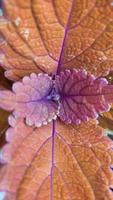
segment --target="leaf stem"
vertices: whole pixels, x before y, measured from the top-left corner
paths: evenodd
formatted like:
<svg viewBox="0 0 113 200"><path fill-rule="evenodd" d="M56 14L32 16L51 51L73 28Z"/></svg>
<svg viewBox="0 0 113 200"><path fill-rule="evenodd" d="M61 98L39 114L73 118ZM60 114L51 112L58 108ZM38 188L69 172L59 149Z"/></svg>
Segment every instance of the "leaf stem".
<svg viewBox="0 0 113 200"><path fill-rule="evenodd" d="M64 37L62 43L62 45L59 59L56 71L56 75L59 75L61 66L61 62L64 49L64 47L67 35L68 31L69 26L68 28L71 16L71 12L74 4L75 2L76 1L72 0L72 4L70 10L67 20L67 23L65 28Z"/></svg>
<svg viewBox="0 0 113 200"><path fill-rule="evenodd" d="M53 200L53 180L54 166L54 153L55 139L55 120L53 120L52 123L52 155L51 166L51 170L50 183L50 200Z"/></svg>

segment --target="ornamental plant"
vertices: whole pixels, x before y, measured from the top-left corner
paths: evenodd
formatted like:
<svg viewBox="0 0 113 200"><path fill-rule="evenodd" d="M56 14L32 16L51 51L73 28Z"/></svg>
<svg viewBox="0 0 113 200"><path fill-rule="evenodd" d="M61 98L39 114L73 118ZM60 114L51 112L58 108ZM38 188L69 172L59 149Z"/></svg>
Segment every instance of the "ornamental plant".
<svg viewBox="0 0 113 200"><path fill-rule="evenodd" d="M27 1L17 0L3 0L1 5L0 14L0 61L1 71L0 104L1 112L0 116L3 129L6 124L4 120L7 110L9 113L8 122L9 126L5 132L5 144L2 143L0 158L1 165L0 172L0 200L113 200L113 195L112 191L113 177L112 169L113 163L113 142L106 134L106 129L113 129L113 113L112 109L113 97L112 71L113 69L113 2L110 0L69 0L55 0L51 1L39 0ZM2 68L5 72L3 78Z"/></svg>

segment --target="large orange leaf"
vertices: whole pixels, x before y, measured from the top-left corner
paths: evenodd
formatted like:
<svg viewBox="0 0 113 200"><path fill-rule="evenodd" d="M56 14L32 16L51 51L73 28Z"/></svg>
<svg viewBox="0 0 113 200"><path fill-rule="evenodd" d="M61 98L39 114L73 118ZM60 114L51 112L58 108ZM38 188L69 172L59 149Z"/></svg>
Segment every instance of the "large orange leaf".
<svg viewBox="0 0 113 200"><path fill-rule="evenodd" d="M77 126L68 126L61 123L62 122L53 123L53 129L54 137L52 137L51 128L52 124L39 128L29 127L21 120L17 120L11 116L9 120L11 125L6 134L8 143L3 149L1 155L2 162L8 163L2 168L1 175L0 190L7 200L46 200L50 199L59 200L113 200L113 193L109 191L109 187L113 182L110 167L113 163L113 154L111 150L111 146L113 143L102 134L103 130L96 125L95 121ZM56 131L54 132L55 127Z"/></svg>
<svg viewBox="0 0 113 200"><path fill-rule="evenodd" d="M83 68L97 75L104 75L111 69L113 69L113 57L112 59L113 51L113 7L112 0L64 0L51 0L47 1L43 0L32 0L32 4L30 0L23 1L21 0L3 0L5 16L2 16L0 20L0 37L1 65L7 70L6 75L9 78L14 80L32 72L47 71L45 72L51 73L57 70L57 72L66 68Z"/></svg>

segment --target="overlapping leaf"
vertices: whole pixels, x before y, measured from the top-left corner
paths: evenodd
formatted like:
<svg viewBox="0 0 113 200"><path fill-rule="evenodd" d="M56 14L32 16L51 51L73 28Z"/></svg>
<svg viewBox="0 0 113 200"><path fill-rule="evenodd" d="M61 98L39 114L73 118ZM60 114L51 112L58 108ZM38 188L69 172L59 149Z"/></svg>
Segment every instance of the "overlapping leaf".
<svg viewBox="0 0 113 200"><path fill-rule="evenodd" d="M83 121L87 121L91 118L97 118L99 113L105 112L106 111L110 109L110 105L113 101L113 85L109 85L106 79L104 78L97 78L89 74L88 75L86 71L80 70L75 70L69 71L71 70L65 70L65 71L56 76L56 89L58 93L60 96L60 106L59 115L62 120L69 123L79 124Z"/></svg>
<svg viewBox="0 0 113 200"><path fill-rule="evenodd" d="M97 118L99 113L102 113L110 109L110 105L113 101L113 85L109 85L107 80L104 78L97 78L93 75L89 74L84 70L66 70L55 77L54 79L46 74L41 73L37 75L33 73L29 76L25 76L22 80L17 82L13 84L12 91L8 90L0 90L0 107L6 110L10 111L14 111L13 113L16 117L25 118L27 125L34 125L39 128L41 125L46 124L59 116L61 120L67 123L80 124L81 122L88 121L92 118Z"/></svg>
<svg viewBox="0 0 113 200"><path fill-rule="evenodd" d="M51 99L54 94L52 93L53 87L54 87L52 78L46 74L41 74L37 75L33 73L28 77L29 76L24 77L22 81L21 82L19 81L13 84L12 91L8 90L6 90L0 91L0 107L6 110L10 111L14 111L14 115L17 117L25 118L28 125L34 125L38 127L42 125L42 124L46 124L54 119L56 119L56 117L58 110L58 103L57 103Z"/></svg>
<svg viewBox="0 0 113 200"><path fill-rule="evenodd" d="M62 199L73 200L83 199L92 200L108 199L112 200L113 196L109 189L109 185L113 182L110 167L112 164L113 155L111 149L111 141L102 135L102 129L98 127L94 121L77 126L68 126L58 122L56 123L55 140L54 148L52 148L51 125L49 125L39 128L29 127L21 120L17 120L11 116L9 120L11 125L6 134L8 144L3 149L1 153L1 159L3 163L7 163L2 169L1 176L2 180L0 183L0 190L7 200L32 200L36 199L40 200L44 199L45 200L51 199L52 194L54 200ZM54 153L54 163L51 161Z"/></svg>
<svg viewBox="0 0 113 200"><path fill-rule="evenodd" d="M58 65L58 71L67 68L83 68L92 73L98 75L106 74L110 69L113 69L113 61L112 57L113 51L113 9L112 0L105 1L91 0L83 1L85 0L70 1L66 0L62 1L57 0L53 1L35 0L32 3L28 0L24 1L18 0L3 0L5 15L0 18L0 49L2 58L1 60L1 64L6 70L7 68L6 76L14 80L32 72L46 71L50 73L56 70Z"/></svg>

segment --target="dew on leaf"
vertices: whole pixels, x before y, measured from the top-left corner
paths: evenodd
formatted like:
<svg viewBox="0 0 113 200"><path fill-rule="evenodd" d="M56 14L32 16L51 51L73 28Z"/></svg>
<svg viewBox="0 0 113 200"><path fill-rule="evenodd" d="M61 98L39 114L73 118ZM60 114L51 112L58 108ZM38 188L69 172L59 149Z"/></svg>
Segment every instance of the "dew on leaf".
<svg viewBox="0 0 113 200"><path fill-rule="evenodd" d="M103 61L107 60L107 57L105 56L101 56L103 57L99 57L98 60Z"/></svg>
<svg viewBox="0 0 113 200"><path fill-rule="evenodd" d="M14 21L15 25L18 27L19 26L21 21L20 17L17 17Z"/></svg>
<svg viewBox="0 0 113 200"><path fill-rule="evenodd" d="M30 33L29 29L25 29L21 31L22 34L27 41L29 39L29 35Z"/></svg>

